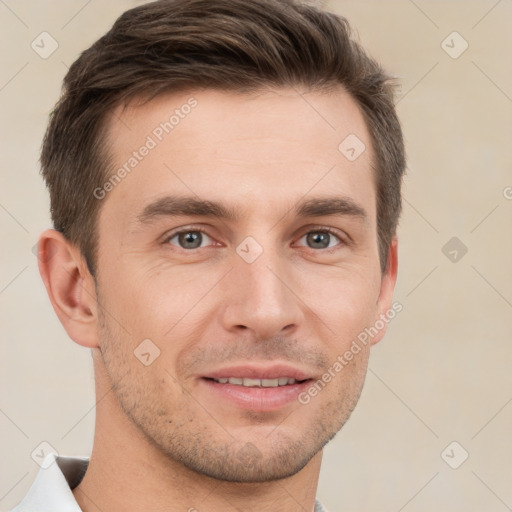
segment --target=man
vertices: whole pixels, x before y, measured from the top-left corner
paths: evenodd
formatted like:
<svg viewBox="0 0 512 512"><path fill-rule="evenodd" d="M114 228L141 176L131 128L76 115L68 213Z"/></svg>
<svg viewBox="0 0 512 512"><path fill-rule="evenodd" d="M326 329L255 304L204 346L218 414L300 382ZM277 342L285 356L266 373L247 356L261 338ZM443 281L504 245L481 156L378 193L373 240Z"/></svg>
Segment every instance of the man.
<svg viewBox="0 0 512 512"><path fill-rule="evenodd" d="M26 498L15 510L87 511L194 510L322 511L315 498L323 448L348 419L362 390L371 345L381 340L393 308L392 297L397 268L396 229L401 206L400 187L405 164L402 134L393 103L393 88L390 79L350 36L348 22L337 16L291 0L162 0L125 12L108 33L78 58L65 78L63 95L51 117L42 152L42 172L49 188L55 230L44 231L39 240L40 271L54 309L71 339L93 352L97 399L94 447L90 460L49 455Z"/></svg>

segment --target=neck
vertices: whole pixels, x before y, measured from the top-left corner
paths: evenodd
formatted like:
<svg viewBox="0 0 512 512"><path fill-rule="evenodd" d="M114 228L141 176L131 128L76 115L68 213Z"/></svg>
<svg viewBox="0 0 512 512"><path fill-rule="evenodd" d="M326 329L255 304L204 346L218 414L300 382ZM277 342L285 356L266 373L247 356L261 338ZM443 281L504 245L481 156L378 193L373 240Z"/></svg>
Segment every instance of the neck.
<svg viewBox="0 0 512 512"><path fill-rule="evenodd" d="M180 510L194 512L205 510L212 512L246 510L294 512L313 512L322 454L315 455L304 468L294 475L284 479L261 483L237 483L221 481L196 473L164 453L148 439L126 415L119 405L106 376L96 371L96 391L98 397L104 397L97 403L94 445L88 469L80 485L73 490L74 497L84 512L131 512L154 509L163 511Z"/></svg>

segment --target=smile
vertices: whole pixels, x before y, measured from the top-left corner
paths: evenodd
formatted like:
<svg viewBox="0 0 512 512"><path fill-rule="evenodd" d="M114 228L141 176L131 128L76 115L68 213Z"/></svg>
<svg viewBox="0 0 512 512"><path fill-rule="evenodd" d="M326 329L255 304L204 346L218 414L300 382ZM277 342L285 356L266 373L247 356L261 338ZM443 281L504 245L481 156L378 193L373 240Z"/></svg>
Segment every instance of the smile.
<svg viewBox="0 0 512 512"><path fill-rule="evenodd" d="M216 382L223 384L229 384L246 387L252 387L269 388L285 386L294 384L297 382L296 379L287 377L282 377L270 379L244 378L231 377L229 378L224 378L212 379Z"/></svg>

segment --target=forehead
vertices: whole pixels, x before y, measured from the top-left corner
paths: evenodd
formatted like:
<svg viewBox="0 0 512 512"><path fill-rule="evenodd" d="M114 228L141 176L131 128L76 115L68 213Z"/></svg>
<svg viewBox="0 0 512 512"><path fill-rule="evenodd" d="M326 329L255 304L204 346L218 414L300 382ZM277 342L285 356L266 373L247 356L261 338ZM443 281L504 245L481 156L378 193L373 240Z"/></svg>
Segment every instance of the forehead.
<svg viewBox="0 0 512 512"><path fill-rule="evenodd" d="M108 129L112 164L107 179L112 176L115 183L110 189L103 208L109 210L121 202L135 213L162 194L180 194L218 201L228 201L241 208L260 208L260 215L270 214L275 204L285 205L309 194L339 194L370 203L366 208L370 214L374 213L375 194L373 180L371 143L363 116L355 101L343 89L307 93L294 89L276 89L247 93L210 90L166 94L145 102L134 102L116 109L111 116Z"/></svg>

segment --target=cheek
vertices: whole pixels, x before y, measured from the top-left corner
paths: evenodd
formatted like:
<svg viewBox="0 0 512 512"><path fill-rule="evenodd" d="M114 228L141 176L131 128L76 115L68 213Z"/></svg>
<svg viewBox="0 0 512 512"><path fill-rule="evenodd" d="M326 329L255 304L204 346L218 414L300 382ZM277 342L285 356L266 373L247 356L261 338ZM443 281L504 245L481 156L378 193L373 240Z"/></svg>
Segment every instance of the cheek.
<svg viewBox="0 0 512 512"><path fill-rule="evenodd" d="M112 309L112 314L122 319L129 331L146 336L152 335L162 337L186 312L200 296L196 280L195 289L192 282L183 282L183 275L175 271L152 271L142 272L135 266L125 265L123 269L117 268L117 272L110 275L108 282L103 285L104 289L108 290L109 295L107 299Z"/></svg>
<svg viewBox="0 0 512 512"><path fill-rule="evenodd" d="M340 335L344 338L356 335L369 324L373 321L376 313L380 287L379 274L370 268L347 267L347 268L328 269L322 272L310 273L304 272L305 277L301 281L302 295L304 301L325 323L331 327L335 335Z"/></svg>
<svg viewBox="0 0 512 512"><path fill-rule="evenodd" d="M144 337L133 331L129 332L116 320L109 314L103 312L99 331L104 365L120 402L126 411L130 411L140 408L140 404L145 404L143 408L155 412L159 415L167 414L166 408L162 406L161 397L173 395L168 403L178 402L182 394L182 388L176 385L176 378L174 369L167 366L168 360L169 346L165 345L161 339ZM156 411L159 406L161 410Z"/></svg>
<svg viewBox="0 0 512 512"><path fill-rule="evenodd" d="M117 334L125 337L125 345L116 349L125 351L129 356L136 352L156 354L155 367L162 365L180 375L179 360L194 346L199 343L212 322L216 310L213 290L219 278L213 271L199 275L189 269L175 268L163 269L137 273L119 272L112 276L108 284L109 296L104 300L110 315L110 322L123 327L116 329ZM115 281L123 283L117 287ZM130 278L121 278L125 274Z"/></svg>

